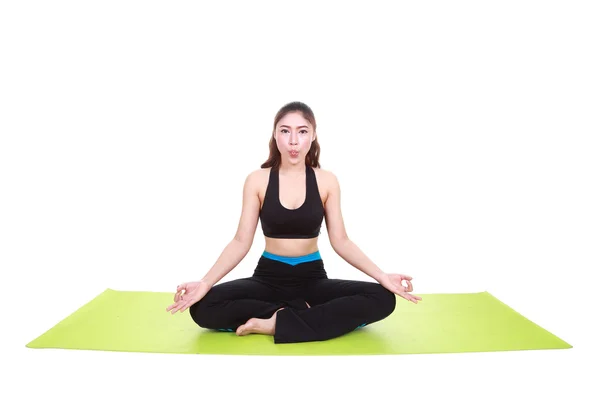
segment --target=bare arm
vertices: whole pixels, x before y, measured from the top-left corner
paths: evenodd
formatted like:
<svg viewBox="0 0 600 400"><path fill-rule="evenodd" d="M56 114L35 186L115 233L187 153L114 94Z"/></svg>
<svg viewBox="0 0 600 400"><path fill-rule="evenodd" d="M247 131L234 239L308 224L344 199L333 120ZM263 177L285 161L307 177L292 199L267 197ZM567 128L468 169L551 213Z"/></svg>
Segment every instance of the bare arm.
<svg viewBox="0 0 600 400"><path fill-rule="evenodd" d="M207 282L210 287L214 286L218 282L239 264L249 251L249 247L245 244L233 239L227 245L215 263L202 279L202 281Z"/></svg>
<svg viewBox="0 0 600 400"><path fill-rule="evenodd" d="M259 217L260 203L258 195L258 190L259 174L255 171L247 176L244 184L243 193L243 200L242 211L237 231L234 237L225 248L215 263L202 279L202 281L206 282L212 287L217 283L240 263L249 251L252 245Z"/></svg>
<svg viewBox="0 0 600 400"><path fill-rule="evenodd" d="M339 256L351 265L368 275L379 282L385 273L363 253L361 249L349 238L346 231L341 209L341 191L338 179L333 173L327 173L329 193L325 206L325 215L329 239L333 249Z"/></svg>

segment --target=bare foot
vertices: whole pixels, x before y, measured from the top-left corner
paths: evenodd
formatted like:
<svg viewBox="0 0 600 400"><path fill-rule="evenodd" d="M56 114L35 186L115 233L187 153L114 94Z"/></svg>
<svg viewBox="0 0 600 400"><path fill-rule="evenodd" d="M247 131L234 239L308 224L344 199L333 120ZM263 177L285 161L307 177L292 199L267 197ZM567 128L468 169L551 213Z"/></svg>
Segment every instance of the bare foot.
<svg viewBox="0 0 600 400"><path fill-rule="evenodd" d="M244 324L238 327L236 331L236 335L241 336L247 335L251 333L264 334L273 336L275 333L275 328L276 316L277 312L284 308L281 308L275 312L271 318L267 319L251 318Z"/></svg>

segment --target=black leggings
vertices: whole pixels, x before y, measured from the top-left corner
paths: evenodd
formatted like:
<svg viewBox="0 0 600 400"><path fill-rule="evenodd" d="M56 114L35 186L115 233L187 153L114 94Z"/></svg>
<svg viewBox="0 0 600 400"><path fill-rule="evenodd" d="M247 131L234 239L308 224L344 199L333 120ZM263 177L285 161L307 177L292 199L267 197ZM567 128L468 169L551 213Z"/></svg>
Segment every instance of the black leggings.
<svg viewBox="0 0 600 400"><path fill-rule="evenodd" d="M270 318L279 308L286 307L277 313L274 339L274 343L290 343L328 340L342 335L364 326L386 318L395 310L396 296L378 283L352 280L329 279L324 268L324 264L318 252L311 254L313 260L291 264L288 260L297 259L302 260L304 256L295 258L275 256L265 252L260 258L252 276L226 282L213 286L203 298L189 308L190 314L195 323L204 328L233 332L251 318Z"/></svg>

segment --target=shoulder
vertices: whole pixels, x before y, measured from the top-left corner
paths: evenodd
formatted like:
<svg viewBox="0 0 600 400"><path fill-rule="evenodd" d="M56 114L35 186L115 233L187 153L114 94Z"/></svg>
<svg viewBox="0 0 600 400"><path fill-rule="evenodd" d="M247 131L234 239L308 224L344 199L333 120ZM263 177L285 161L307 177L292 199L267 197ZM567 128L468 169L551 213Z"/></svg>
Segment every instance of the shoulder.
<svg viewBox="0 0 600 400"><path fill-rule="evenodd" d="M325 169L319 168L313 168L318 181L324 185L328 189L335 189L339 187L339 182L337 177L334 172Z"/></svg>
<svg viewBox="0 0 600 400"><path fill-rule="evenodd" d="M267 178L271 169L272 168L260 168L251 171L247 174L245 179L247 183L250 183L255 184L261 182L266 176Z"/></svg>
<svg viewBox="0 0 600 400"><path fill-rule="evenodd" d="M258 191L268 182L270 172L271 168L260 168L250 171L246 176L244 186L250 188L252 188Z"/></svg>
<svg viewBox="0 0 600 400"><path fill-rule="evenodd" d="M313 168L317 177L323 180L330 181L337 181L337 176L332 171L320 168Z"/></svg>
<svg viewBox="0 0 600 400"><path fill-rule="evenodd" d="M271 168L269 167L266 168L260 168L253 170L248 173L247 178L255 179L258 178L262 177L266 175L269 175Z"/></svg>

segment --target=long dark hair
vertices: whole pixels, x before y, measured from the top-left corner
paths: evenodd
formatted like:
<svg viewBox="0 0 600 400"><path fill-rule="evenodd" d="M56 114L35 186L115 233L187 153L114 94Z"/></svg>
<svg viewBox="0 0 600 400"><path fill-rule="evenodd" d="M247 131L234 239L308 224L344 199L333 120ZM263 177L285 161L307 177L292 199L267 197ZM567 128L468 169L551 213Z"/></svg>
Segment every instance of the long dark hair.
<svg viewBox="0 0 600 400"><path fill-rule="evenodd" d="M271 167L278 168L281 164L281 154L277 148L277 144L273 135L274 134L278 123L286 114L293 112L301 112L304 118L309 121L312 126L314 131L316 132L316 121L313 112L309 106L301 102L291 102L282 107L277 113L274 121L273 130L269 144L269 158L261 166L261 168L266 168ZM305 161L306 164L312 167L320 168L319 158L320 154L320 146L316 137L315 140L311 142L311 146L306 156Z"/></svg>

